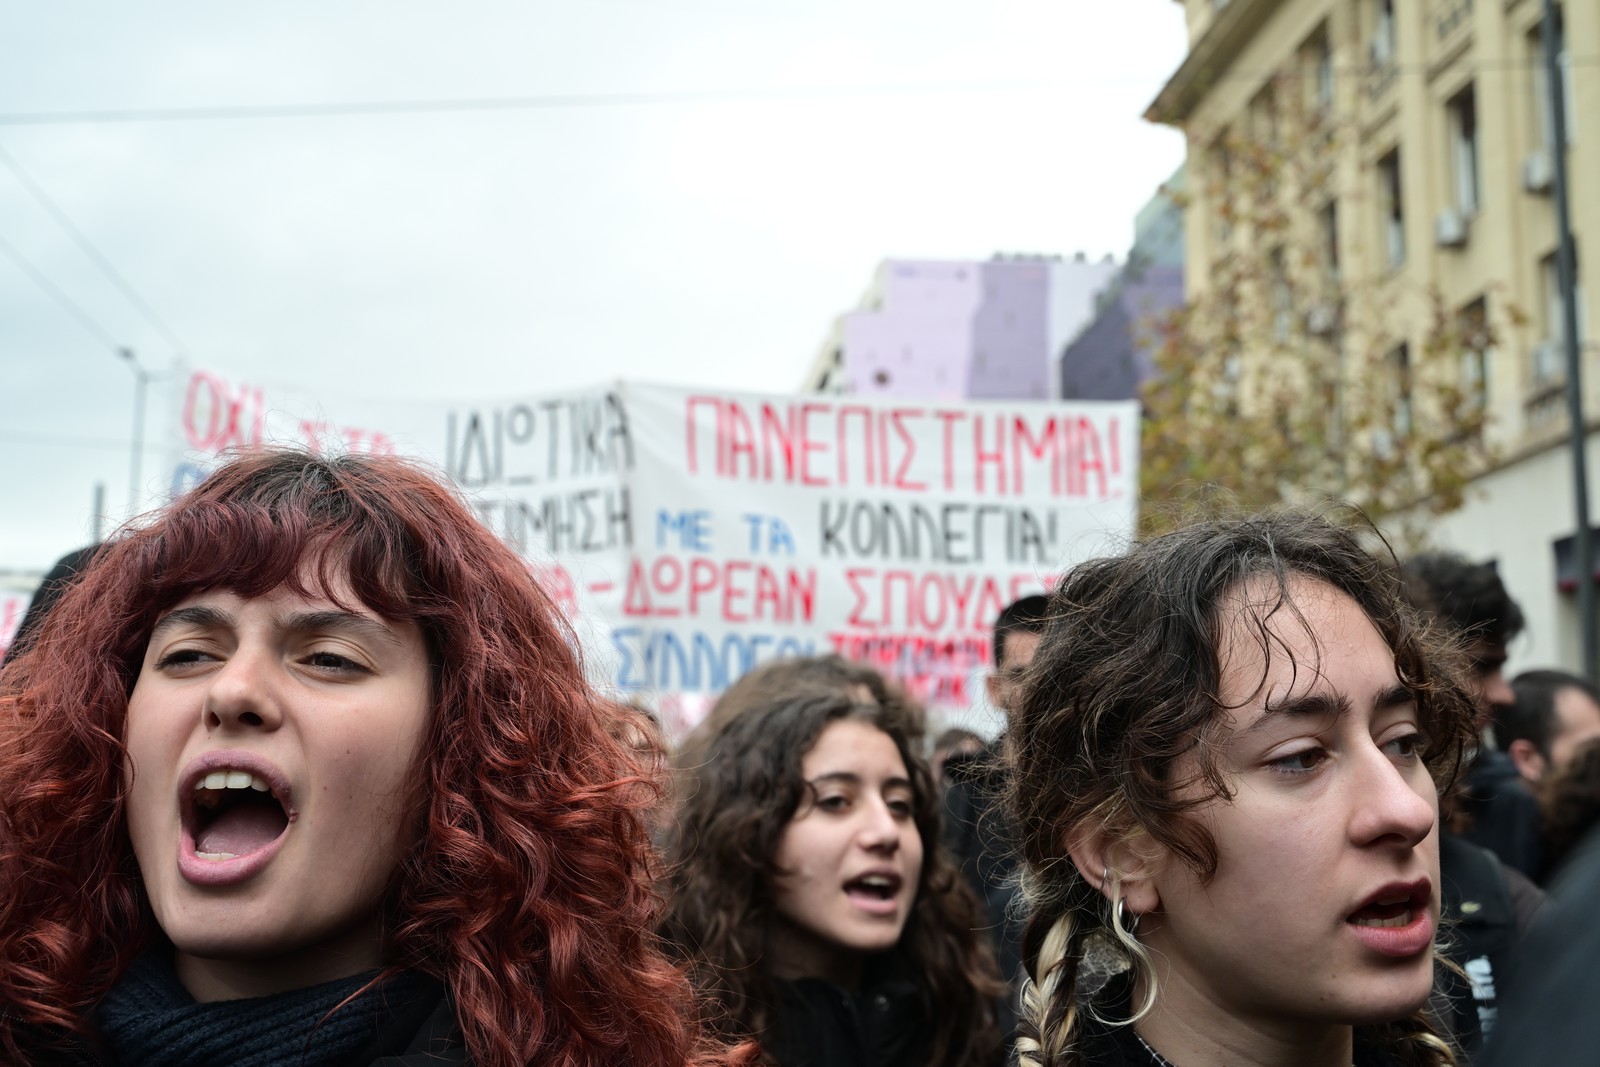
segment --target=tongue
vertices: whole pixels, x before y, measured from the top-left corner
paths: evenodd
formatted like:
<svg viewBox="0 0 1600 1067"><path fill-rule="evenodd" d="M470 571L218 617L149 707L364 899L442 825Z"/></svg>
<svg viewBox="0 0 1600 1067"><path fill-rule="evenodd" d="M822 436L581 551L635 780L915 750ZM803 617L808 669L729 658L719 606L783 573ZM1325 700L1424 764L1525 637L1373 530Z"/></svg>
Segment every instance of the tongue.
<svg viewBox="0 0 1600 1067"><path fill-rule="evenodd" d="M217 854L245 855L265 846L281 834L287 825L282 809L272 805L242 804L224 811L198 834L195 843L197 852Z"/></svg>

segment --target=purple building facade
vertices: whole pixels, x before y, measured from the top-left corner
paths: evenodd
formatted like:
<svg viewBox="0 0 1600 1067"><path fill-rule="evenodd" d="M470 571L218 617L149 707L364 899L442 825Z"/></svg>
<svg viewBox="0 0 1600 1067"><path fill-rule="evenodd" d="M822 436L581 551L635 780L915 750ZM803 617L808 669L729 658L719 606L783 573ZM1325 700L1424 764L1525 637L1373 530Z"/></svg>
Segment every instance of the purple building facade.
<svg viewBox="0 0 1600 1067"><path fill-rule="evenodd" d="M841 391L863 395L900 396L934 399L1044 399L1058 395L1055 359L1067 340L1078 333L1093 315L1095 296L1117 272L1116 263L1030 257L971 262L889 260L882 265L868 307L842 316L837 356Z"/></svg>
<svg viewBox="0 0 1600 1067"><path fill-rule="evenodd" d="M1076 400L1123 400L1137 397L1144 382L1154 373L1153 356L1159 344L1158 323L1162 316L1182 305L1184 299L1182 211L1172 194L1183 186L1184 172L1181 167L1140 213L1135 223L1135 240L1126 263L1100 294L1090 320L1062 351L1059 364L1060 398Z"/></svg>

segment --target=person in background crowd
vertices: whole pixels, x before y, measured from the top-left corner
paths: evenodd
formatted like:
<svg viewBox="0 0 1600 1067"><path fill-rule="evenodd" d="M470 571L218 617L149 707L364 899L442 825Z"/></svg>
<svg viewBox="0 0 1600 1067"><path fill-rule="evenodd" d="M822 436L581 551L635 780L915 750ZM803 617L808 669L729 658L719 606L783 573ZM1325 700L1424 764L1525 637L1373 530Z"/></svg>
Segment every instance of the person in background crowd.
<svg viewBox="0 0 1600 1067"><path fill-rule="evenodd" d="M745 702L740 714L720 719L702 743L696 784L683 790L669 841L670 907L663 933L692 972L711 1019L732 1039L755 1038L769 1062L785 1067L964 1067L1000 1063L1002 1047L990 1005L1001 989L990 953L977 932L977 904L939 844L936 797L928 768L912 751L900 717L878 703L862 703L840 689L785 689Z"/></svg>
<svg viewBox="0 0 1600 1067"><path fill-rule="evenodd" d="M1408 590L1415 604L1456 635L1465 648L1471 666L1480 733L1490 726L1496 708L1511 704L1515 697L1503 674L1507 645L1523 629L1523 615L1493 569L1450 554L1437 553L1414 556L1403 564ZM1539 872L1538 842L1539 820L1537 803L1520 784L1516 768L1508 757L1485 740L1470 764L1461 789L1449 807L1447 824L1452 831L1494 853L1505 863L1531 878Z"/></svg>
<svg viewBox="0 0 1600 1067"><path fill-rule="evenodd" d="M1600 821L1600 736L1579 744L1561 763L1543 778L1541 792L1541 807L1544 817L1544 854L1548 862L1546 882L1558 881L1569 855L1590 830Z"/></svg>
<svg viewBox="0 0 1600 1067"><path fill-rule="evenodd" d="M1509 757L1493 748L1485 734L1496 709L1514 699L1503 675L1507 644L1523 627L1523 616L1493 569L1450 554L1423 554L1402 565L1407 597L1465 654L1476 712L1477 745L1460 785L1443 798L1444 831L1440 840L1444 920L1455 935L1444 943L1443 954L1461 969L1467 981L1445 980L1455 1040L1469 1055L1477 1053L1497 1018L1497 1004L1510 982L1508 967L1513 944L1528 932L1544 901L1544 893L1531 881L1541 873L1538 800L1523 786Z"/></svg>
<svg viewBox="0 0 1600 1067"><path fill-rule="evenodd" d="M1581 743L1563 767L1553 771L1541 782L1546 820L1546 855L1552 863L1546 880L1551 899L1532 930L1517 946L1512 959L1517 982L1506 998L1480 1067L1593 1067L1600 1047L1600 967L1600 924L1595 921L1595 902L1600 899L1600 738Z"/></svg>
<svg viewBox="0 0 1600 1067"><path fill-rule="evenodd" d="M945 730L935 739L933 750L929 762L937 784L942 788L945 783L943 771L946 761L953 756L959 760L982 752L985 746L983 738L973 731L959 727L950 727Z"/></svg>
<svg viewBox="0 0 1600 1067"><path fill-rule="evenodd" d="M601 706L610 713L606 721L607 732L634 754L644 772L636 784L644 803L646 825L654 841L663 832L664 820L671 815L669 747L659 719L655 713L636 700L601 699Z"/></svg>
<svg viewBox="0 0 1600 1067"><path fill-rule="evenodd" d="M34 594L5 654L0 657L0 661L18 656L30 644L50 609L94 557L100 547L97 543L69 553L59 559L46 574Z"/></svg>
<svg viewBox="0 0 1600 1067"><path fill-rule="evenodd" d="M1030 986L1020 1059L1038 1067L1326 1067L1453 1064L1454 1054L1428 1013L1438 912L1438 790L1451 784L1472 736L1473 704L1462 676L1401 597L1398 579L1345 531L1316 516L1279 516L1207 523L1142 542L1125 556L1076 565L1051 599L1051 619L1011 725L1012 807L1021 835L1030 918L1024 943Z"/></svg>
<svg viewBox="0 0 1600 1067"><path fill-rule="evenodd" d="M947 844L982 902L1001 970L1013 990L998 1011L1003 1030L1010 1036L1016 1027L1015 996L1022 978L1020 946L1021 938L1016 836L1001 804L1010 776L1003 760L1004 733L998 741L970 755L947 759L943 772ZM1047 619L1048 597L1033 594L1008 605L996 618L993 635L994 666L985 683L990 703L1010 720L1021 692L1021 678L1034 657Z"/></svg>
<svg viewBox="0 0 1600 1067"><path fill-rule="evenodd" d="M661 909L643 816L648 769L606 729L611 715L585 683L569 632L522 562L429 474L398 458L267 451L235 457L182 499L107 544L51 611L29 646L0 672L0 1060L8 1064L249 1065L474 1064L480 1067L724 1064L732 1058L702 1034L689 981L652 935Z"/></svg>
<svg viewBox="0 0 1600 1067"><path fill-rule="evenodd" d="M1600 689L1582 677L1557 670L1538 670L1521 673L1512 683L1513 702L1495 710L1494 733L1499 749L1507 755L1529 788L1535 791L1545 777L1564 768L1582 743L1600 736ZM1551 860L1545 856L1547 870Z"/></svg>

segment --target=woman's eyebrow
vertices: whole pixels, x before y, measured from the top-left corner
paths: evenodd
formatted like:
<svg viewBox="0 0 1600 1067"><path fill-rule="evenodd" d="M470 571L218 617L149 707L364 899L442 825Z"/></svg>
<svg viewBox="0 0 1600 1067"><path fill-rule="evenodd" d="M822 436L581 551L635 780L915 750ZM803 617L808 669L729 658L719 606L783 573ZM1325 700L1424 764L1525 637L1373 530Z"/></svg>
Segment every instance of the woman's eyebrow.
<svg viewBox="0 0 1600 1067"><path fill-rule="evenodd" d="M371 617L347 611L330 609L294 613L282 621L284 628L293 632L344 631L371 638L396 647L404 647L403 643L390 627Z"/></svg>
<svg viewBox="0 0 1600 1067"><path fill-rule="evenodd" d="M1253 732L1282 717L1316 716L1332 720L1345 714L1352 708L1348 697L1341 693L1317 692L1288 698L1266 704L1261 715L1246 729L1245 733ZM1379 692L1373 702L1373 711L1379 713L1415 703L1415 694L1405 686L1398 683Z"/></svg>
<svg viewBox="0 0 1600 1067"><path fill-rule="evenodd" d="M1417 699L1416 693L1404 685L1398 683L1380 693L1374 702L1374 711L1380 712L1402 707L1416 703Z"/></svg>
<svg viewBox="0 0 1600 1067"><path fill-rule="evenodd" d="M851 785L858 785L862 782L860 776L854 773L841 771L825 773L808 780L809 785L815 786L821 783L835 783Z"/></svg>
<svg viewBox="0 0 1600 1067"><path fill-rule="evenodd" d="M151 639L156 638L168 630L185 625L191 625L202 628L206 628L232 625L233 617L227 613L216 608L202 605L193 605L172 610L160 618L152 628Z"/></svg>
<svg viewBox="0 0 1600 1067"><path fill-rule="evenodd" d="M1351 706L1348 698L1341 693L1323 691L1304 694L1270 702L1265 705L1262 713L1250 726L1246 732L1252 732L1282 718L1318 717L1330 720L1335 720L1349 711Z"/></svg>
<svg viewBox="0 0 1600 1067"><path fill-rule="evenodd" d="M849 785L859 787L864 783L861 776L852 772L841 772L826 773L808 780L807 784L813 787L823 783ZM880 788L885 789L896 788L913 789L913 784L908 778L898 777L883 779Z"/></svg>

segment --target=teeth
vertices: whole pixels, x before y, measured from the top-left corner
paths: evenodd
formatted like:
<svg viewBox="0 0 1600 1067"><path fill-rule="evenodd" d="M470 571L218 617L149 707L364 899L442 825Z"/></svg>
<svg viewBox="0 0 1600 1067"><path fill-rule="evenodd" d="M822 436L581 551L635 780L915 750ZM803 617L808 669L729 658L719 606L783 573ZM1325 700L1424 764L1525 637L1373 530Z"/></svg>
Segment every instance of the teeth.
<svg viewBox="0 0 1600 1067"><path fill-rule="evenodd" d="M199 858L210 861L221 861L236 858L236 854L232 853L216 853L196 851L196 854Z"/></svg>
<svg viewBox="0 0 1600 1067"><path fill-rule="evenodd" d="M1355 919L1353 924L1370 927L1391 928L1403 927L1410 924L1413 918L1411 910L1407 910L1391 918L1385 919Z"/></svg>
<svg viewBox="0 0 1600 1067"><path fill-rule="evenodd" d="M249 772L238 770L213 771L196 783L196 790L250 789L255 791L266 792L270 790L269 784L263 779Z"/></svg>
<svg viewBox="0 0 1600 1067"><path fill-rule="evenodd" d="M879 888L888 888L893 882L887 876L869 875L860 879L861 884L872 887Z"/></svg>

